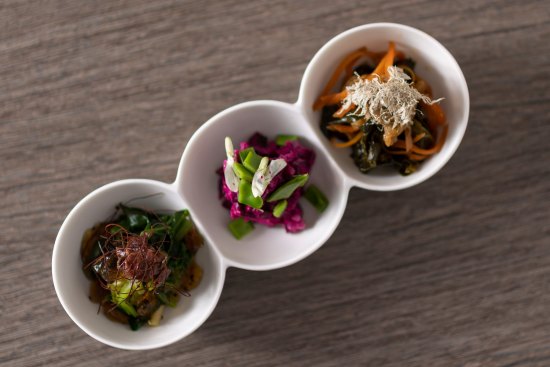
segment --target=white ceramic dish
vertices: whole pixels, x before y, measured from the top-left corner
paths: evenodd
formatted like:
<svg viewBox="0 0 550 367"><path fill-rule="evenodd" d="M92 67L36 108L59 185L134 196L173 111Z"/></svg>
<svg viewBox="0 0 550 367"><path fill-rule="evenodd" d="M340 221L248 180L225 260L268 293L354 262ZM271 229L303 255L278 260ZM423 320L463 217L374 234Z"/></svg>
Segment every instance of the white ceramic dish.
<svg viewBox="0 0 550 367"><path fill-rule="evenodd" d="M149 349L168 345L188 335L203 323L213 310L220 296L227 267L231 266L252 270L267 270L287 266L304 258L322 246L338 226L345 209L349 190L352 186L381 191L402 189L420 183L434 174L448 161L459 145L467 125L469 106L468 90L462 72L449 52L433 38L418 30L398 24L378 23L352 29L334 38L317 53L306 69L297 103L291 104L273 101L256 101L237 105L219 113L204 124L193 136L184 151L175 183L168 184L147 180L124 180L107 185L89 194L71 211L61 227L55 243L52 261L53 282L58 296L68 315L89 335L106 344L123 349ZM357 170L349 156L349 151L334 149L319 130L319 113L312 111L311 106L337 63L347 53L362 46L375 50L385 50L390 39L395 41L398 48L416 60L418 73L431 84L435 95L447 98L442 105L449 124L449 134L443 150L422 164L418 172L404 177L392 171L380 170L364 175ZM194 221L205 238L207 244L199 251L197 260L204 270L204 277L199 287L191 292L191 297L183 299L175 309L168 311L160 326L133 332L125 325L113 323L97 312L97 306L88 300L89 283L81 271L79 252L82 235L86 229L110 216L116 204L154 193L162 194L131 203L150 209L189 209ZM311 181L321 188L331 202L328 209L319 216L309 204L303 204L307 229L297 234L288 234L283 229L258 226L252 233L239 241L235 240L228 231L229 213L221 206L218 196L218 177L215 172L225 157L223 138L230 135L235 143L245 140L255 132L259 132L271 138L278 134L293 134L301 136L304 143L316 151L317 158L311 174Z"/></svg>

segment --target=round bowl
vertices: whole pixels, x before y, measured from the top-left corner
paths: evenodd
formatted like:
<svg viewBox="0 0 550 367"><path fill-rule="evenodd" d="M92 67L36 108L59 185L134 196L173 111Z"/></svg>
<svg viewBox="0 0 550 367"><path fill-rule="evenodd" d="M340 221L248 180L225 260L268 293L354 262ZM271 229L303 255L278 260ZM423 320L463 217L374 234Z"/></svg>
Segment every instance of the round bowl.
<svg viewBox="0 0 550 367"><path fill-rule="evenodd" d="M456 61L447 49L431 36L419 30L405 25L389 23L373 23L353 28L335 37L322 47L309 63L301 83L299 98L297 103L308 123L313 127L318 140L331 158L351 181L353 186L379 191L388 191L402 189L421 183L439 171L451 157L459 146L467 126L469 111L469 97L467 85L463 74ZM340 61L349 53L365 45L370 51L386 51L389 41L394 41L397 48L416 61L415 71L432 86L434 98L445 97L441 104L446 116L449 128L447 138L442 150L423 162L417 171L407 176L403 176L390 167L378 167L367 174L362 174L354 164L350 156L350 149L341 149L333 147L319 129L321 111L313 111L312 106Z"/></svg>
<svg viewBox="0 0 550 367"><path fill-rule="evenodd" d="M201 325L212 312L220 296L225 276L225 266L218 252L206 240L204 246L198 251L196 261L204 269L203 278L198 287L190 292L191 297L182 297L176 308L167 307L162 321L158 327L145 327L136 332L131 330L128 325L113 322L98 312L98 305L91 302L88 298L90 282L83 273L80 257L80 245L84 231L96 224L109 218L113 213L117 203L131 201L132 205L154 210L172 211L190 208L175 191L173 185L147 180L125 180L112 183L98 189L88 195L74 207L65 220L56 238L52 260L52 273L55 289L59 299L66 312L77 325L88 334L99 341L117 348L137 350L156 348L170 344L188 335ZM203 232L204 228L197 227Z"/></svg>
<svg viewBox="0 0 550 367"><path fill-rule="evenodd" d="M275 101L255 101L241 104L230 108L216 115L203 125L191 138L183 154L175 183L178 192L193 209L194 219L206 228L205 235L208 239L222 254L228 265L251 270L269 270L289 265L302 259L317 249L327 240L337 227L345 209L348 191L346 181L339 171L320 148L318 140L312 129L299 112L297 106ZM330 204L321 215L303 198L301 202L307 227L300 233L288 233L282 228L256 225L254 231L240 240L235 239L227 227L230 220L229 211L221 205L219 197L219 177L216 172L221 166L225 158L224 137L230 136L236 147L242 141L246 141L257 131L273 140L277 134L299 135L302 143L316 152L316 159L311 171L309 183L313 183L320 188L327 197Z"/></svg>

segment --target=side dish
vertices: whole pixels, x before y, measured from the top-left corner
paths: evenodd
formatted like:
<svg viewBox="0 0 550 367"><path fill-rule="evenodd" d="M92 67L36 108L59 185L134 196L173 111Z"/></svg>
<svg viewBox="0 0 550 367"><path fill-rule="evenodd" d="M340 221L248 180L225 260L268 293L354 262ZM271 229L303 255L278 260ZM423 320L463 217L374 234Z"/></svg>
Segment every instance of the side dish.
<svg viewBox="0 0 550 367"><path fill-rule="evenodd" d="M306 226L303 217L303 211L298 200L303 196L321 213L328 205L328 201L324 194L314 185L309 185L308 189L303 188L309 180L309 175L315 160L315 155L314 151L302 145L298 137L290 135L278 135L274 141L270 141L263 135L256 133L246 142L241 142L238 149L234 149L232 141L228 136L225 140L226 158L218 172L220 176L220 196L223 206L230 210L230 216L232 220L229 225L229 230L238 240L253 230L253 222L271 227L282 224L287 232L294 233L302 231Z"/></svg>
<svg viewBox="0 0 550 367"><path fill-rule="evenodd" d="M390 42L387 52L372 52L363 47L347 55L338 66L313 106L314 110L322 109L321 130L336 148L352 148L351 156L361 172L367 173L376 167L384 165L392 165L404 176L416 171L420 163L432 155L440 151L446 139L447 127L445 116L439 104L442 98L434 100L429 84L414 72L415 62L396 49L394 43ZM339 80L344 80L337 93L333 91Z"/></svg>
<svg viewBox="0 0 550 367"><path fill-rule="evenodd" d="M188 291L198 286L202 276L202 269L194 260L195 255L204 242L192 221L189 212L184 210L169 214L158 213L119 204L112 218L89 229L84 233L81 248L81 258L84 272L91 281L90 300L99 304L104 313L109 319L129 325L132 330L138 330L142 325L157 326L162 318L165 306L173 307L177 305L180 295L189 295Z"/></svg>

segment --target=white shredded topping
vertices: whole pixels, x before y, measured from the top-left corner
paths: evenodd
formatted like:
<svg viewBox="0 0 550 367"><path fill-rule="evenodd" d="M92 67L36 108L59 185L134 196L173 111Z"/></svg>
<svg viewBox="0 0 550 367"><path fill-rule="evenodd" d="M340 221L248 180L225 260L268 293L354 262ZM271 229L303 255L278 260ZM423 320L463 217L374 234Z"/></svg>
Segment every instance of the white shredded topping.
<svg viewBox="0 0 550 367"><path fill-rule="evenodd" d="M234 164L234 153L233 144L230 138L226 136L225 141L225 147L227 158L226 165L224 171L225 182L229 189L233 192L238 192L239 182L240 181L233 168Z"/></svg>
<svg viewBox="0 0 550 367"><path fill-rule="evenodd" d="M269 161L269 167L267 164L270 158L264 157L260 163L259 167L255 173L252 182L252 193L254 197L259 197L263 195L269 184L276 175L284 169L288 165L284 159L277 159Z"/></svg>
<svg viewBox="0 0 550 367"><path fill-rule="evenodd" d="M372 119L385 128L401 131L408 126L412 125L418 102L422 101L428 104L437 103L443 99L432 100L427 96L422 94L415 88L407 82L410 78L401 68L391 65L388 69L389 78L383 82L378 75L371 80L366 80L357 75L356 81L351 85L346 87L348 93L343 102L343 108L348 108L353 104L357 107L353 114L364 116Z"/></svg>

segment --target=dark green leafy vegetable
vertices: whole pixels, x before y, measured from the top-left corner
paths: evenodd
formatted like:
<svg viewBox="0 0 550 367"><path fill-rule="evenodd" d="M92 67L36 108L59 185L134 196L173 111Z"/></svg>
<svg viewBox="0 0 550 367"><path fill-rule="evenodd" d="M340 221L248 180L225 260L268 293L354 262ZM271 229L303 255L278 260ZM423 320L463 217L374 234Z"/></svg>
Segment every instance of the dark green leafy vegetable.
<svg viewBox="0 0 550 367"><path fill-rule="evenodd" d="M304 174L302 175L296 175L290 180L285 183L278 188L268 197L267 201L272 202L284 199L288 199L294 192L297 189L305 185L309 178L309 174Z"/></svg>
<svg viewBox="0 0 550 367"><path fill-rule="evenodd" d="M304 197L314 206L317 211L321 213L328 207L329 203L328 199L320 189L316 185L310 184L304 193Z"/></svg>
<svg viewBox="0 0 550 367"><path fill-rule="evenodd" d="M254 227L253 223L246 221L242 218L238 218L236 219L231 221L228 225L228 227L230 231L236 239L240 239L252 231L253 231Z"/></svg>

